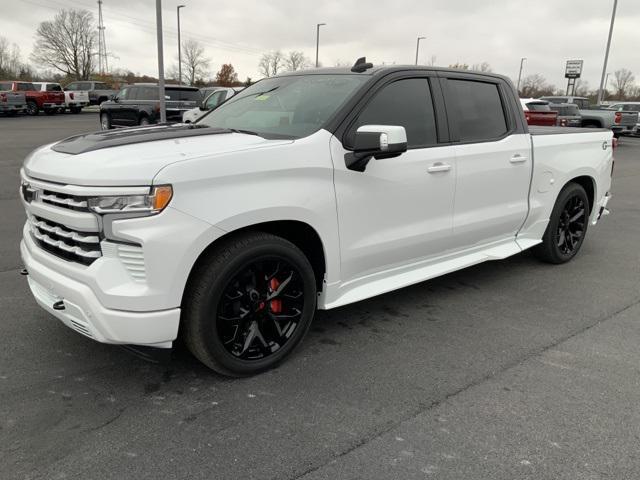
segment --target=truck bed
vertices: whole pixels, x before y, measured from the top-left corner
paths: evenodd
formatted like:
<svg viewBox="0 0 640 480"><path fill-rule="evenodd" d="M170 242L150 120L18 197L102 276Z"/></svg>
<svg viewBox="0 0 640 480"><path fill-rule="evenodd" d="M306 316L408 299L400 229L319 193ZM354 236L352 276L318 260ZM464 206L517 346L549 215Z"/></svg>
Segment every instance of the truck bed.
<svg viewBox="0 0 640 480"><path fill-rule="evenodd" d="M568 134L575 133L573 134L599 132L608 131L608 129L602 128L586 128L574 127L540 126L529 126L529 133L534 136L549 135Z"/></svg>

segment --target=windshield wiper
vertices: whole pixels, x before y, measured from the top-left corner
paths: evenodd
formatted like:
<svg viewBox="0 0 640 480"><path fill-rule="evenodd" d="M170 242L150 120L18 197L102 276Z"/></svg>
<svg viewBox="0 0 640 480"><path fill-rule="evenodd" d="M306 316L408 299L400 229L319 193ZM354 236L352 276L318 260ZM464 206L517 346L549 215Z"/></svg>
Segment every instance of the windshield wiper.
<svg viewBox="0 0 640 480"><path fill-rule="evenodd" d="M228 128L229 131L236 133L241 133L250 135L261 136L260 134L254 131L249 130L232 128Z"/></svg>

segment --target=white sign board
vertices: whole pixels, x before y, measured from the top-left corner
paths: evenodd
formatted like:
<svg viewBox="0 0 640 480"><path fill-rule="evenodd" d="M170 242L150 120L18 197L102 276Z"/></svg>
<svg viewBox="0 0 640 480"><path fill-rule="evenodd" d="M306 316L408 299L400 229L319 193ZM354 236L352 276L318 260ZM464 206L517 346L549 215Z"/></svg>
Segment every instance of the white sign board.
<svg viewBox="0 0 640 480"><path fill-rule="evenodd" d="M565 78L580 78L583 66L583 60L568 60L566 63Z"/></svg>

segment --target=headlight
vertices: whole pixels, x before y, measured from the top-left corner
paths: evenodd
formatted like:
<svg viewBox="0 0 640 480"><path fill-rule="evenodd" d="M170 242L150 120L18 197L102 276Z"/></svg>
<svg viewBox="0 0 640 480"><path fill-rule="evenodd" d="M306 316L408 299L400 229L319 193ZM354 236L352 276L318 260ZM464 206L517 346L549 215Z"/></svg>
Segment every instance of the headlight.
<svg viewBox="0 0 640 480"><path fill-rule="evenodd" d="M115 196L106 196L87 198L87 204L89 209L98 214L129 213L135 214L144 213L151 215L161 212L169 203L172 197L172 187L169 185L151 187L150 193L146 194Z"/></svg>

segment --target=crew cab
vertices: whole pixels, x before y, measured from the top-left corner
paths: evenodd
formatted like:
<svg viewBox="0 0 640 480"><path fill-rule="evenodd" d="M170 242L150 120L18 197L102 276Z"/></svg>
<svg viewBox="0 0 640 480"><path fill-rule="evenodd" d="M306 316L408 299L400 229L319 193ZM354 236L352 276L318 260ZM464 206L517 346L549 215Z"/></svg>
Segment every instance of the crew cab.
<svg viewBox="0 0 640 480"><path fill-rule="evenodd" d="M558 264L570 261L579 253L587 232L607 211L611 185L613 139L611 130L529 127L510 79L496 74L413 66L374 67L361 58L353 67L293 72L258 81L193 124L160 125L78 135L39 148L26 157L21 173L22 200L27 216L20 247L28 282L37 302L69 327L99 342L170 349L179 332L197 359L225 375L246 376L269 369L287 357L306 334L316 310L336 308L489 260L500 260L530 249L543 261Z"/></svg>
<svg viewBox="0 0 640 480"><path fill-rule="evenodd" d="M200 106L189 110L183 113L182 119L183 123L192 123L209 111L213 109L242 90L245 87L219 87L208 93Z"/></svg>
<svg viewBox="0 0 640 480"><path fill-rule="evenodd" d="M533 126L555 126L558 122L558 112L551 109L547 101L530 98L528 99L520 99L521 105L524 111L527 124Z"/></svg>
<svg viewBox="0 0 640 480"><path fill-rule="evenodd" d="M624 133L631 133L638 122L638 112L617 111L604 109L594 108L588 106L588 99L584 97L562 96L545 96L540 99L554 103L575 103L580 107L581 127L602 128L607 128L613 131L615 137L617 138Z"/></svg>
<svg viewBox="0 0 640 480"><path fill-rule="evenodd" d="M68 108L71 112L76 114L81 112L82 108L89 105L88 92L84 91L64 91L59 83L51 82L32 82L36 88L41 91L45 91L49 92L53 91L58 92L63 92L65 101L64 105L57 109L58 113L63 113Z"/></svg>
<svg viewBox="0 0 640 480"><path fill-rule="evenodd" d="M55 114L59 109L64 107L64 95L61 91L55 90L48 90L33 82L15 81L3 81L3 85L7 86L11 86L10 90L16 92L20 92L24 93L26 101L26 111L29 115L36 116L41 110L50 115Z"/></svg>
<svg viewBox="0 0 640 480"><path fill-rule="evenodd" d="M12 82L6 82L0 81L0 113L4 113L13 116L22 111L26 110L26 98L24 92L16 92L12 90Z"/></svg>
<svg viewBox="0 0 640 480"><path fill-rule="evenodd" d="M136 83L136 84L124 86L116 96L100 105L100 125L104 131L112 128L139 125L143 126L158 123L160 119L160 108L158 92L158 85L146 83ZM183 114L187 111L197 106L201 100L200 91L195 87L172 85L165 85L165 101L167 122L181 122Z"/></svg>

